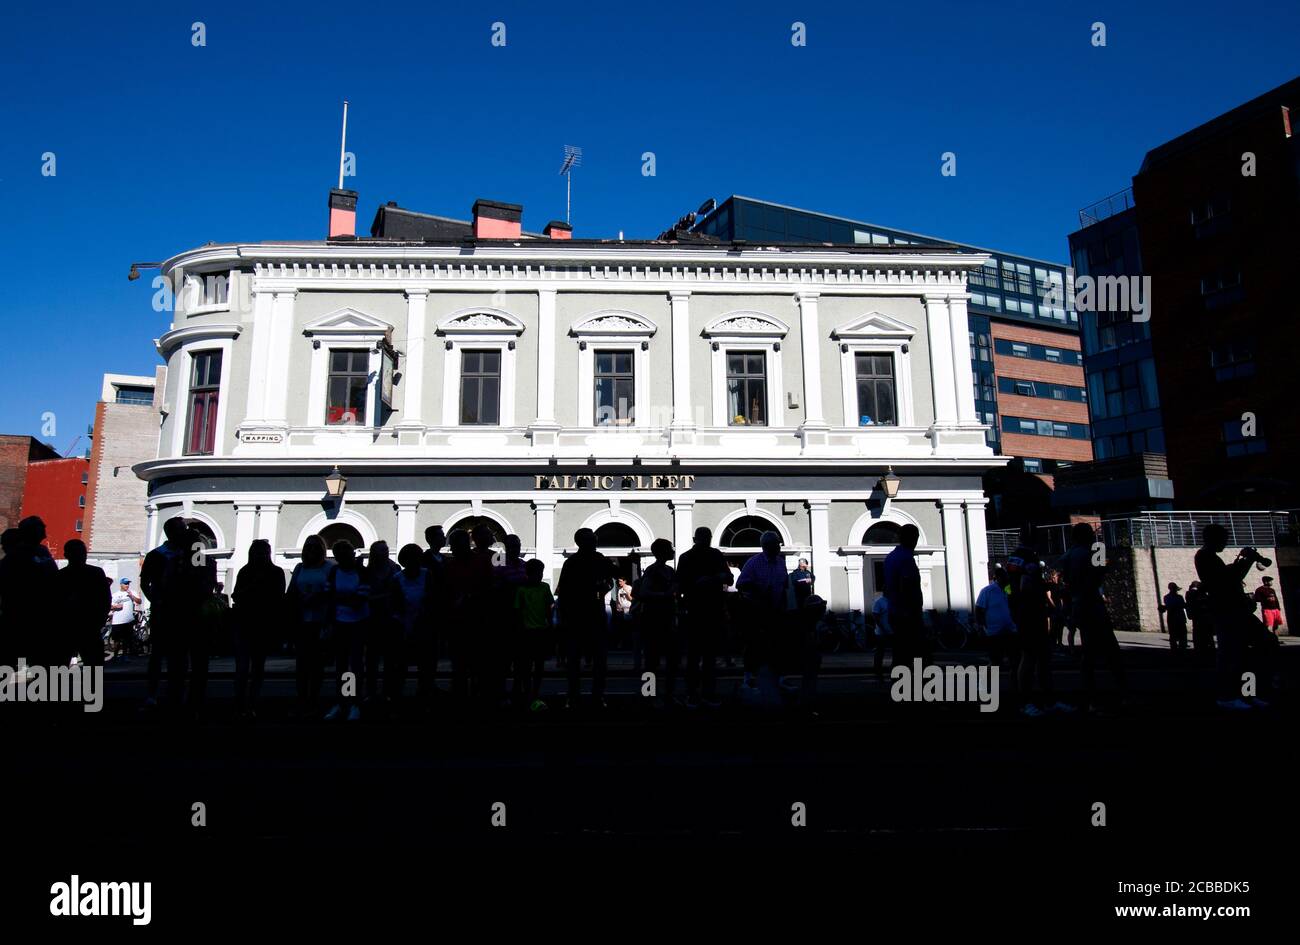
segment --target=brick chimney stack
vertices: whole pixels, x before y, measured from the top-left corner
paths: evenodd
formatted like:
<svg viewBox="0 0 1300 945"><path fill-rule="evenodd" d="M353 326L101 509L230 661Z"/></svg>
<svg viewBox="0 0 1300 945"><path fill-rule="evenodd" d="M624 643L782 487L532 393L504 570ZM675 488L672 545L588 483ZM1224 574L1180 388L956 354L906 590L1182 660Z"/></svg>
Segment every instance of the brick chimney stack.
<svg viewBox="0 0 1300 945"><path fill-rule="evenodd" d="M480 199L474 203L472 210L473 218L473 234L474 238L503 239L520 238L523 206Z"/></svg>
<svg viewBox="0 0 1300 945"><path fill-rule="evenodd" d="M356 191L335 188L330 190L329 203L329 238L348 237L355 237L355 223L357 199L358 195Z"/></svg>
<svg viewBox="0 0 1300 945"><path fill-rule="evenodd" d="M572 228L569 224L562 221L552 220L545 227L544 234L547 238L555 240L567 240L572 239Z"/></svg>

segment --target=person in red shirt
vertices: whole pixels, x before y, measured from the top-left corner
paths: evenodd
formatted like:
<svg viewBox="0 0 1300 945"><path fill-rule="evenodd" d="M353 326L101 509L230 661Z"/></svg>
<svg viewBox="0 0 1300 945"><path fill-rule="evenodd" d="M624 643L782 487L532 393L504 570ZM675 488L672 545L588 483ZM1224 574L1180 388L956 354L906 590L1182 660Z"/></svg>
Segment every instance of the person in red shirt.
<svg viewBox="0 0 1300 945"><path fill-rule="evenodd" d="M1261 618L1266 628L1275 634L1282 628L1282 615L1279 601L1276 590L1272 587L1272 576L1264 576L1262 579L1263 583L1254 591L1253 598L1256 604L1260 606L1261 612Z"/></svg>

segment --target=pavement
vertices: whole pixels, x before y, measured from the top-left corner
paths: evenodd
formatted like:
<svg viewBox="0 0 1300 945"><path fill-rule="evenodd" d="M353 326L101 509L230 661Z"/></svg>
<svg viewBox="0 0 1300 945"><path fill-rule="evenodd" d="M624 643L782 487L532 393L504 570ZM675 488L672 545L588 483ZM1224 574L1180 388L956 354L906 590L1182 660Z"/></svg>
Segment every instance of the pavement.
<svg viewBox="0 0 1300 945"><path fill-rule="evenodd" d="M541 923L562 915L576 887L590 908L614 906L623 925L648 912L658 923L687 921L669 905L677 897L710 890L704 915L757 917L784 902L812 915L850 905L840 919L1001 917L1025 920L1040 913L1057 926L1116 921L1117 882L1133 879L1248 880L1252 892L1230 899L1276 917L1285 915L1293 879L1272 863L1294 849L1296 778L1290 756L1300 711L1300 647L1285 639L1279 663L1283 686L1270 709L1228 714L1213 706L1213 670L1143 634L1121 640L1132 693L1099 716L1079 712L1026 719L1006 697L997 713L980 713L974 705L895 704L860 654L829 655L812 706L746 696L736 673L723 673L718 710L656 709L616 653L607 708L562 709L562 677L547 678L545 713L403 713L367 712L358 724L291 720L291 663L274 659L257 723L234 721L229 662L217 659L203 720L140 711L143 660L108 667L106 706L97 714L7 705L10 772L4 800L13 827L0 885L6 916L32 916L53 882L71 873L153 881L157 926L178 931L194 925L279 928L269 916L289 915L294 928L335 932L350 920L438 914L490 892L489 915L504 922L516 909L499 899L500 888L560 890L528 915ZM1082 701L1076 658L1062 649L1052 657L1057 694L1068 703ZM752 899L774 877L782 884L773 899ZM723 894L724 882L741 879L741 893Z"/></svg>

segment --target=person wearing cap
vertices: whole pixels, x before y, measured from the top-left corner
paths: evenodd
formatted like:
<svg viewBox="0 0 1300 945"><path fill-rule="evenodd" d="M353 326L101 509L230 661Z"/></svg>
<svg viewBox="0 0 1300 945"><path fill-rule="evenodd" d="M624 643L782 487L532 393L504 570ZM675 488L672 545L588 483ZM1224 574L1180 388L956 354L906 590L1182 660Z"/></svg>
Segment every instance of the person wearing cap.
<svg viewBox="0 0 1300 945"><path fill-rule="evenodd" d="M1282 614L1278 597L1271 576L1266 575L1262 577L1262 583L1254 592L1252 596L1256 604L1260 607L1262 620L1266 629L1276 635L1282 627Z"/></svg>
<svg viewBox="0 0 1300 945"><path fill-rule="evenodd" d="M1186 602L1180 593L1182 587L1171 581L1168 585L1168 593L1163 597L1163 602L1158 608L1160 613L1165 614L1171 650L1176 651L1187 651L1187 609Z"/></svg>
<svg viewBox="0 0 1300 945"><path fill-rule="evenodd" d="M139 597L132 588L132 579L124 577L119 580L117 589L113 592L111 600L111 623L110 640L113 658L125 658L128 654L137 610L141 602Z"/></svg>

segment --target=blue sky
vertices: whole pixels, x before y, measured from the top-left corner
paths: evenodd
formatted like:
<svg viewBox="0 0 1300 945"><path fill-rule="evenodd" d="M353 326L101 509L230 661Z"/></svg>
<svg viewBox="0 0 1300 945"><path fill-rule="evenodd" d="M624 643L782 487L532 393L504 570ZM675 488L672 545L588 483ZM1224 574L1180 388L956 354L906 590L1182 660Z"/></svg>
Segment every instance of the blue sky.
<svg viewBox="0 0 1300 945"><path fill-rule="evenodd" d="M358 229L364 233L381 202L464 218L477 196L524 204L527 229L564 215L563 181L556 174L565 143L584 147L584 164L574 180L574 227L580 237L650 237L707 198L737 193L1063 262L1079 208L1126 186L1146 150L1296 75L1300 4L1052 2L899 4L792 2L492 4L222 3L201 3L22 6L0 37L0 194L9 223L0 227L7 349L0 377L0 432L39 434L46 410L58 420L52 443L64 451L91 420L103 372L150 373L158 362L151 340L167 329L167 316L152 311L149 278L125 280L132 260L157 260L208 241L323 238L328 188L336 181L341 100L350 99L349 149L357 155ZM957 176L939 174L944 151L957 153ZM1090 24L1106 23L1107 46L1092 47ZM506 24L506 47L490 45L494 21ZM793 22L806 23L807 46L791 45ZM55 153L57 176L41 176L43 153ZM206 24L206 47L190 42L195 20ZM640 173L645 151L656 154L656 177Z"/></svg>

